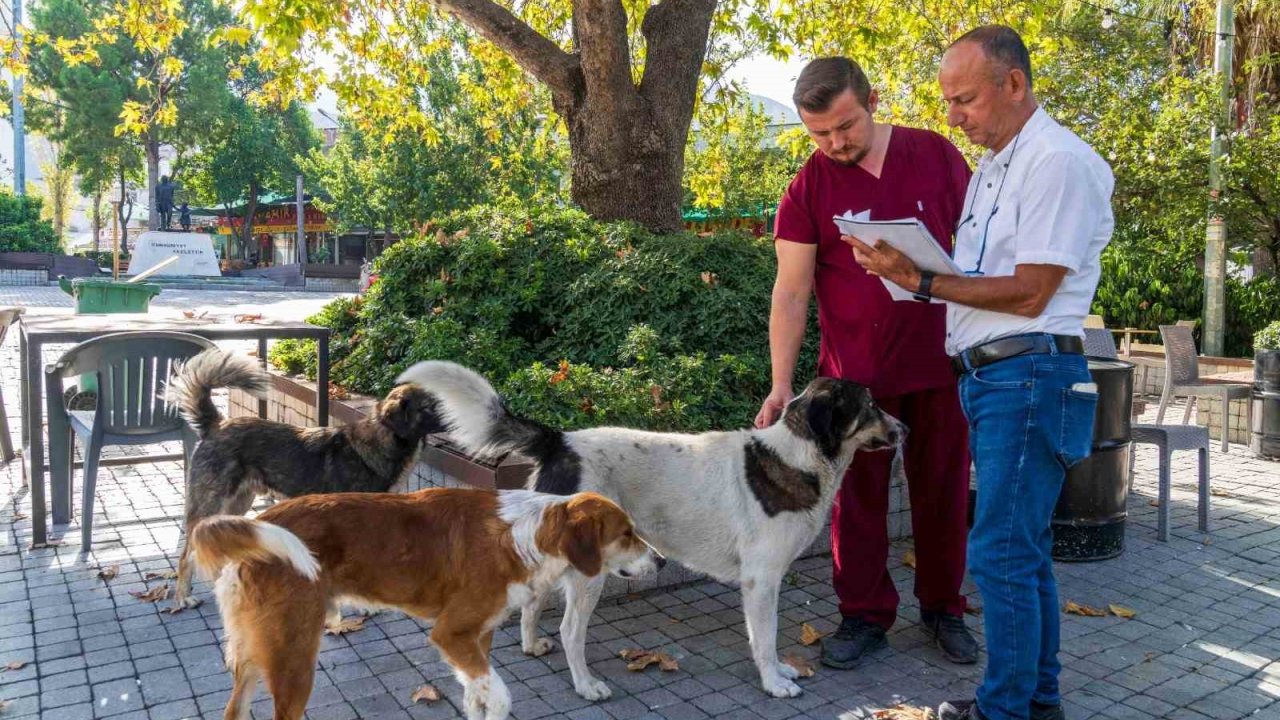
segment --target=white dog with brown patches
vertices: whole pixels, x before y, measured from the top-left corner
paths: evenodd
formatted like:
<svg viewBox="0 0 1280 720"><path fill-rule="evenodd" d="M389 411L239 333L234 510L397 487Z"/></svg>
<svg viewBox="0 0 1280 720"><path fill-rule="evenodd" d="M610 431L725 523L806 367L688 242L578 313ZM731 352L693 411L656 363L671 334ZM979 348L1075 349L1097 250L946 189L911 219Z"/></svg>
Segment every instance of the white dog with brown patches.
<svg viewBox="0 0 1280 720"><path fill-rule="evenodd" d="M340 603L396 608L434 622L430 636L463 685L468 720L500 720L508 716L511 696L488 660L493 631L515 609L550 591L567 571L593 577L609 573L625 578L653 573L662 562L635 533L630 518L613 502L592 492L561 496L525 491L494 492L462 489L430 489L406 494L337 494L308 496L277 504L253 520L237 516L213 516L194 526L189 542L196 564L208 577L216 577L215 591L227 636L227 663L235 681L225 713L226 720L247 720L255 684L261 677L273 698L276 720L301 719L312 688L317 654L326 618L336 617Z"/></svg>
<svg viewBox="0 0 1280 720"><path fill-rule="evenodd" d="M423 361L402 373L399 381L414 383L436 396L440 415L450 426L450 436L464 448L481 456L515 451L536 462L530 488L559 495L588 490L613 499L634 519L638 531L666 556L716 579L740 583L749 639L764 691L779 698L799 695L795 669L779 661L776 650L778 592L788 566L820 533L845 471L857 450L889 448L905 437L905 426L878 408L865 387L838 379L818 378L787 406L780 421L771 428L696 434L657 433L605 427L565 432L511 415L485 378L455 363ZM603 579L570 571L563 582L566 598L561 637L577 693L593 701L610 696L609 688L590 673L585 660L586 625L602 591ZM522 621L523 650L530 655L543 655L553 647L549 639L537 637L537 621L547 598L542 594L524 606Z"/></svg>

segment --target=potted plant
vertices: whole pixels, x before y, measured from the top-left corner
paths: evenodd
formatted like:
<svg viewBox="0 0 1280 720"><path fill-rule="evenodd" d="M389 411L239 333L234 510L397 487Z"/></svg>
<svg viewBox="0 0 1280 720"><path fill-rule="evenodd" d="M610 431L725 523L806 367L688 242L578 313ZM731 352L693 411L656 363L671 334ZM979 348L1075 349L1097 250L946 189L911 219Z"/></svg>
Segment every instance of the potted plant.
<svg viewBox="0 0 1280 720"><path fill-rule="evenodd" d="M1254 339L1255 355L1254 360L1255 380L1252 404L1251 448L1258 457L1280 459L1280 319L1256 333Z"/></svg>

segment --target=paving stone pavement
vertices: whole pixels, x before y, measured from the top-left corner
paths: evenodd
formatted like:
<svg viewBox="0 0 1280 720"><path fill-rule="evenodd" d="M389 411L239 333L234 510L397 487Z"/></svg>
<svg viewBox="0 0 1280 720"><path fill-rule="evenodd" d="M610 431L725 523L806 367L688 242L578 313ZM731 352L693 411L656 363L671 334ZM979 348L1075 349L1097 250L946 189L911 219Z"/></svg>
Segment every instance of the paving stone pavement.
<svg viewBox="0 0 1280 720"><path fill-rule="evenodd" d="M1057 565L1061 600L1103 607L1115 603L1137 611L1134 618L1063 616L1062 683L1070 720L1280 718L1280 464L1253 459L1245 447L1233 445L1229 454L1211 453L1214 488L1211 535L1196 532L1194 453L1174 456L1173 536L1168 544L1155 541L1155 453L1140 446L1124 554L1112 561ZM62 546L30 550L30 504L18 461L0 467L0 699L8 702L0 717L60 720L103 717L160 720L221 716L231 685L220 654L221 625L207 582L195 588L208 602L195 610L172 615L129 594L163 583L144 576L176 568L182 498L181 465L165 463L105 468L99 477L93 552L80 554L78 522L52 528ZM867 718L900 702L927 706L972 694L982 666L954 666L942 659L919 627L910 588L913 571L900 561L910 542L894 543L889 566L905 600L887 648L854 671L819 669L796 700L767 699L758 688L735 587L709 582L622 598L600 606L589 632L588 656L594 672L612 686L612 699L590 704L574 694L562 652L533 660L520 653L517 625L508 624L495 633L493 659L514 695L513 718L625 719L630 718ZM461 690L426 638L427 624L390 611L370 617L362 631L324 639L308 718L459 718ZM799 644L802 622L830 632L835 616L828 557L797 562L780 598L780 650L813 659L817 650ZM182 291L160 301L230 313L251 309L279 317L304 317L330 296L289 293L231 294ZM55 312L71 306L55 288L3 287L0 303L30 304L31 312ZM624 648L662 649L678 659L679 671L631 673L616 654ZM18 436L16 340L0 348L0 375L15 440ZM445 695L436 703L412 703L411 692L430 681ZM260 690L253 717L271 717L270 699ZM542 627L554 635L559 617L549 612ZM118 569L110 582L97 578L98 567ZM973 605L982 604L971 583L965 583ZM981 614L968 618L980 632Z"/></svg>

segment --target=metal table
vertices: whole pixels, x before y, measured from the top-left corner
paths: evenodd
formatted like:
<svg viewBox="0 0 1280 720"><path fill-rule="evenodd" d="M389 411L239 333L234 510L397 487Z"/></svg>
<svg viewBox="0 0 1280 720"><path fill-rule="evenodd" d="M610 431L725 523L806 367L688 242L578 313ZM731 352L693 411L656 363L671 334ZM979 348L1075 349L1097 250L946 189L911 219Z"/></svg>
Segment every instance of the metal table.
<svg viewBox="0 0 1280 720"><path fill-rule="evenodd" d="M265 366L268 339L315 339L318 347L317 414L320 426L328 425L329 329L301 322L276 322L265 320L254 322L236 323L217 318L187 318L175 310L157 308L145 314L23 316L20 321L23 467L32 502L33 545L40 546L48 543L45 495L45 450L43 432L46 409L49 417L51 444L66 443L67 430L64 413L55 411L63 398L46 397L42 354L44 345L78 343L110 333L132 331L165 331L190 333L211 340L258 340L258 358ZM71 516L71 489L69 484L53 483L50 495L54 524L68 523ZM50 456L66 456L65 447L56 447ZM265 417L267 402L260 399L259 414ZM140 458L129 457L123 462L136 463Z"/></svg>

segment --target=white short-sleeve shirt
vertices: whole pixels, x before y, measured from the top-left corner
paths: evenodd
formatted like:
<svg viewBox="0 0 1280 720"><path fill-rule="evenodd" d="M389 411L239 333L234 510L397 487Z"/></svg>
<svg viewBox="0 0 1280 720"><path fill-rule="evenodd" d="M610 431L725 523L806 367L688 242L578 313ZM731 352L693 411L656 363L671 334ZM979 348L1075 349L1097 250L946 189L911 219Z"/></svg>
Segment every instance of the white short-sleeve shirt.
<svg viewBox="0 0 1280 720"><path fill-rule="evenodd" d="M1017 264L1051 264L1067 268L1067 274L1040 317L1032 318L947 303L947 352L952 355L985 342L1010 335L1039 332L1083 337L1083 321L1089 310L1100 276L1100 254L1109 242L1115 224L1110 201L1115 182L1109 165L1087 144L1038 108L1013 141L997 154L985 154L970 181L956 237L955 262L968 274L988 277L1013 275Z"/></svg>

